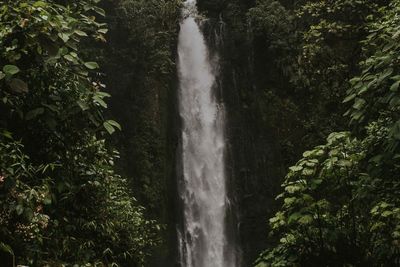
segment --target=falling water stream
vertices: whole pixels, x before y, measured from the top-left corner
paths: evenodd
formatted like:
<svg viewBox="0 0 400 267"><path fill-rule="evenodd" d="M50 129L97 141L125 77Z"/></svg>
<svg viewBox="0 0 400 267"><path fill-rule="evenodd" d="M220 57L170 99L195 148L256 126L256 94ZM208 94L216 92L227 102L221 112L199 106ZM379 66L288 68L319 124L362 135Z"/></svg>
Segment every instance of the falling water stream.
<svg viewBox="0 0 400 267"><path fill-rule="evenodd" d="M182 267L237 267L234 258L232 246L229 241L226 227L227 207L227 195L225 165L224 111L223 105L219 104L213 91L215 87L216 78L215 73L217 61L211 60L204 37L196 20L197 12L195 0L187 0L184 5L178 47L179 58L178 69L180 84L179 100L180 104L180 113L182 120L182 159L183 173L179 191L183 204L184 220L182 229L179 234L180 248L180 259Z"/></svg>

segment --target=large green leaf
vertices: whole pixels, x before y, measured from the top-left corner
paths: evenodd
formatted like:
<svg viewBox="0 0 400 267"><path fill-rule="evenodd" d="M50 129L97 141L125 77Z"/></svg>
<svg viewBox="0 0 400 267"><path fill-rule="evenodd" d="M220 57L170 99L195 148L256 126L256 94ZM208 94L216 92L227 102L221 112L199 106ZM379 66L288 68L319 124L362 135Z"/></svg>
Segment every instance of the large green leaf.
<svg viewBox="0 0 400 267"><path fill-rule="evenodd" d="M83 64L89 69L93 70L99 68L99 65L95 62L87 62Z"/></svg>
<svg viewBox="0 0 400 267"><path fill-rule="evenodd" d="M75 30L74 32L78 35L84 37L88 36L86 33L86 32L79 30Z"/></svg>
<svg viewBox="0 0 400 267"><path fill-rule="evenodd" d="M113 120L107 120L107 124L108 123L114 127L120 130L122 130L121 125L117 122Z"/></svg>
<svg viewBox="0 0 400 267"><path fill-rule="evenodd" d="M116 128L120 130L121 130L121 128L120 124L115 121L111 120L108 120L103 123L104 128L106 129L109 134L113 134L115 132L115 128Z"/></svg>
<svg viewBox="0 0 400 267"><path fill-rule="evenodd" d="M114 125L112 125L106 121L106 122L103 123L104 128L106 129L109 134L113 134L115 132L115 128L112 126Z"/></svg>
<svg viewBox="0 0 400 267"><path fill-rule="evenodd" d="M396 92L398 90L400 83L400 81L396 81L398 82L393 83L391 87L390 86L390 91Z"/></svg>
<svg viewBox="0 0 400 267"><path fill-rule="evenodd" d="M7 75L11 75L11 76L16 74L21 71L20 70L17 66L13 65L5 65L3 68L3 72Z"/></svg>
<svg viewBox="0 0 400 267"><path fill-rule="evenodd" d="M6 252L7 253L11 255L14 255L14 253L11 247L8 245L2 242L0 242L0 251Z"/></svg>

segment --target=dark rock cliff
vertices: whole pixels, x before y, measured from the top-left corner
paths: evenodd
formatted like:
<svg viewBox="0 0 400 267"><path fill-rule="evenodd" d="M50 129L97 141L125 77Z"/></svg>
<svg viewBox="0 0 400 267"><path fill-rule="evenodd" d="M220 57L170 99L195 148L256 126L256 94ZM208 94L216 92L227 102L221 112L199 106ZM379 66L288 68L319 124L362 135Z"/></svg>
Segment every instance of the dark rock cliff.
<svg viewBox="0 0 400 267"><path fill-rule="evenodd" d="M204 28L210 46L219 54L221 67L219 80L221 96L227 109L228 171L230 180L233 209L237 214L235 227L238 233L238 239L242 250L243 266L251 266L261 251L267 247L271 242L268 237L268 218L274 214L277 204L275 197L281 190L280 185L288 167L299 156L305 145L301 143L301 139L305 133L298 106L302 104L300 100L297 106L287 93L290 86L282 74L276 63L279 56L273 51L267 49L268 43L253 36L248 20L247 11L254 5L256 1L214 1L200 0L198 4L201 11L208 17L209 21Z"/></svg>
<svg viewBox="0 0 400 267"><path fill-rule="evenodd" d="M129 0L127 1L104 1L103 4L107 13L107 21L109 28L106 44L103 53L104 78L108 90L112 96L109 102L110 115L122 125L122 131L115 134L112 141L114 146L120 151L120 159L117 165L120 173L129 180L133 194L140 204L146 208L146 214L148 218L155 220L161 225L161 244L155 248L148 261L148 266L173 266L176 258L176 225L179 214L177 210L176 159L176 153L178 145L179 120L176 91L177 83L175 62L176 56L176 48L180 10L179 1L151 1Z"/></svg>

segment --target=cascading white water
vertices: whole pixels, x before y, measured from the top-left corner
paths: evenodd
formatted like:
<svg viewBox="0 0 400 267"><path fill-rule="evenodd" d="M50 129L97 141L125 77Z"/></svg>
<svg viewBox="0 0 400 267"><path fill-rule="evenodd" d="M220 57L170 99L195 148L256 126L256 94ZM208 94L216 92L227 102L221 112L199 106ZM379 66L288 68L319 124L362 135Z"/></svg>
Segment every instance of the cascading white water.
<svg viewBox="0 0 400 267"><path fill-rule="evenodd" d="M184 5L178 47L179 59L180 97L180 114L182 118L182 153L183 179L180 184L179 192L183 202L184 214L184 225L180 235L180 247L181 263L183 267L236 267L234 256L230 255L234 249L230 248L231 244L228 244L226 226L226 216L227 198L224 159L225 148L224 131L224 111L223 106L217 103L213 90L215 83L215 61L210 60L208 50L202 33L196 21L197 12L195 0L187 0Z"/></svg>

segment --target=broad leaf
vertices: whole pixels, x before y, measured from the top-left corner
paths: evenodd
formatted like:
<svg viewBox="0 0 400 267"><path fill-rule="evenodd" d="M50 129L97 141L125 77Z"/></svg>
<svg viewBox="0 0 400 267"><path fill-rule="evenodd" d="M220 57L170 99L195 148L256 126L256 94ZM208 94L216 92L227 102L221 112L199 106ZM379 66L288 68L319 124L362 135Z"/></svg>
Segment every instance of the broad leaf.
<svg viewBox="0 0 400 267"><path fill-rule="evenodd" d="M87 62L83 64L89 69L93 70L99 68L99 65L95 62Z"/></svg>
<svg viewBox="0 0 400 267"><path fill-rule="evenodd" d="M7 75L13 75L17 74L20 70L17 66L13 65L5 65L3 68L3 72Z"/></svg>

